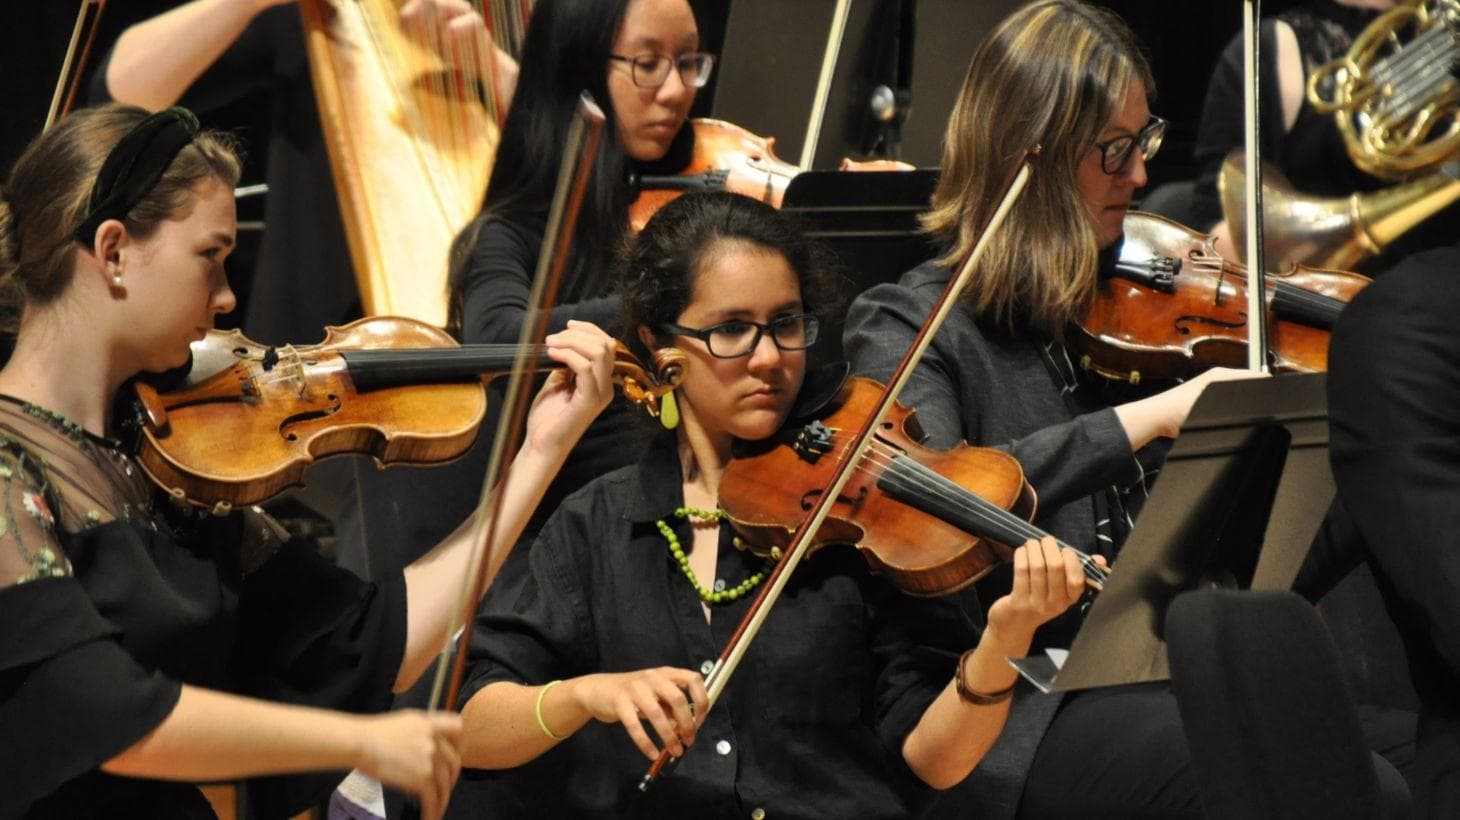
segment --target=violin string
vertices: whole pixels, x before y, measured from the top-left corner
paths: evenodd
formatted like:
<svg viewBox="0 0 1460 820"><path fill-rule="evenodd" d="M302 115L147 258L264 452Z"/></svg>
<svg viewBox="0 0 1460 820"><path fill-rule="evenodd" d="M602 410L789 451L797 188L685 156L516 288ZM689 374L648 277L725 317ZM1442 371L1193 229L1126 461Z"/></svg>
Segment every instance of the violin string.
<svg viewBox="0 0 1460 820"><path fill-rule="evenodd" d="M875 439L868 444L873 451L863 457L864 461L885 470L896 468L894 463L899 457L907 459L906 464L912 465L913 474L903 476L928 495L963 509L976 521L987 526L1002 524L1030 539L1038 540L1048 534L1010 512L997 506L940 475L885 442ZM1070 549L1078 557L1087 576L1101 583L1109 573L1084 552L1060 541L1060 546ZM842 441L834 451L839 457L851 446L851 442ZM840 434L834 434L834 438L841 439Z"/></svg>
<svg viewBox="0 0 1460 820"><path fill-rule="evenodd" d="M1347 304L1344 300L1284 282L1273 280L1274 291L1295 302L1305 304L1318 309L1322 309L1335 315ZM1218 262L1214 257L1199 256L1192 258L1194 262L1205 267L1212 273L1218 273Z"/></svg>

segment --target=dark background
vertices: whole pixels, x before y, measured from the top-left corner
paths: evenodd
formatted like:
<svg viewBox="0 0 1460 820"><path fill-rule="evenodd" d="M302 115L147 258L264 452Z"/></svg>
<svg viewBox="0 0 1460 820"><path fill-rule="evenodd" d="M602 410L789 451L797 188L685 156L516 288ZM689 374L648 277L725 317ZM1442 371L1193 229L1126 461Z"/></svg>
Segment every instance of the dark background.
<svg viewBox="0 0 1460 820"><path fill-rule="evenodd" d="M720 55L715 75L696 101L695 115L720 117L776 139L775 152L788 162L798 161L835 0L693 0L705 48ZM1159 84L1153 110L1172 122L1160 158L1148 168L1152 185L1193 176L1192 146L1208 77L1223 47L1240 29L1241 3L1236 0L1102 0L1128 21L1146 48ZM902 157L924 168L939 164L944 126L973 49L991 26L1021 4L1015 0L917 0L911 112L902 130ZM41 129L76 16L78 0L24 0L0 4L0 21L7 45L0 49L0 80L5 92L5 116L0 118L0 172L7 174L22 148ZM889 78L900 0L857 0L852 5L814 168L833 169L843 156L858 157L872 122L866 103L872 86ZM206 125L234 130L245 142L244 184L263 180L268 106L255 99L206 116ZM101 19L92 66L126 26L177 5L176 0L110 0ZM240 201L240 247L229 263L237 291L246 299L252 247L262 209L260 197ZM1263 11L1271 15L1296 4L1291 0L1268 0Z"/></svg>
<svg viewBox="0 0 1460 820"><path fill-rule="evenodd" d="M776 152L789 162L798 159L834 0L695 0L706 46L720 54L713 85L703 93L696 112L734 121L760 134L777 137ZM1238 0L1104 0L1136 30L1153 63L1159 86L1154 109L1173 123L1160 159L1150 170L1153 183L1190 175L1190 150L1207 78L1223 45L1240 29ZM921 166L937 165L944 122L974 46L993 23L1020 4L1011 0L919 0L912 110L903 132L903 157ZM24 0L0 4L0 20L8 44L0 50L0 79L5 89L5 115L0 123L0 168L7 172L19 152L42 125L76 13L75 0ZM895 17L896 0L858 0L854 2L815 166L833 167L842 154L856 154L866 126L865 99L887 38L887 22ZM176 5L168 0L111 0L102 19L98 40L104 48L126 25ZM264 107L255 105L213 117L210 124L227 127L255 124ZM1293 0L1268 0L1263 11L1270 15L1293 5ZM249 143L264 144L256 129L249 129Z"/></svg>

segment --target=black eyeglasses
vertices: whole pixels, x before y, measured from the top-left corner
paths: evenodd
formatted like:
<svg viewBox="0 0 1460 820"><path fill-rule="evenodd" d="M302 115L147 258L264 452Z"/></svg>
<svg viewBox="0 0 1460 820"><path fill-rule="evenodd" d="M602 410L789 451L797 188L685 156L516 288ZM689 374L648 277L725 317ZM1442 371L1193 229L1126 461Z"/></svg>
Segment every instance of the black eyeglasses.
<svg viewBox="0 0 1460 820"><path fill-rule="evenodd" d="M608 59L629 63L632 82L642 88L660 88L667 79L671 66L676 68L684 85L690 88L701 88L707 84L714 64L714 55L702 52L680 54L675 57L654 53L648 53L632 56L610 54Z"/></svg>
<svg viewBox="0 0 1460 820"><path fill-rule="evenodd" d="M1168 121L1153 115L1144 127L1135 135L1124 135L1102 142L1095 143L1095 147L1101 151L1101 170L1108 175L1117 175L1125 170L1134 150L1139 147L1144 160L1150 160L1156 155L1162 143Z"/></svg>
<svg viewBox="0 0 1460 820"><path fill-rule="evenodd" d="M728 359L750 355L758 345L764 333L768 333L776 347L784 351L804 350L814 344L818 336L818 319L810 313L780 317L764 324L743 320L734 320L699 329L668 323L658 325L661 332L695 338L703 341L712 356Z"/></svg>

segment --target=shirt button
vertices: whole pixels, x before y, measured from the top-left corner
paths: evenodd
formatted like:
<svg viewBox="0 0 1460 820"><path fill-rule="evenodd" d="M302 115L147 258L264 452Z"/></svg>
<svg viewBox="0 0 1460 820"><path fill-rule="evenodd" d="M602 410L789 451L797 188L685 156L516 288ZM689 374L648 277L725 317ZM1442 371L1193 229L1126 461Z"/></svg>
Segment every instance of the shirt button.
<svg viewBox="0 0 1460 820"><path fill-rule="evenodd" d="M750 816L752 820L764 820L766 816L765 809L757 807L751 812Z"/></svg>
<svg viewBox="0 0 1460 820"><path fill-rule="evenodd" d="M714 667L714 661L710 660L705 660L700 666L701 675L707 676L711 673Z"/></svg>
<svg viewBox="0 0 1460 820"><path fill-rule="evenodd" d="M714 591L721 592L725 590L727 585L725 579L717 579L714 584Z"/></svg>
<svg viewBox="0 0 1460 820"><path fill-rule="evenodd" d="M721 739L715 744L715 749L718 754L723 756L728 755L731 751L731 743L727 740Z"/></svg>

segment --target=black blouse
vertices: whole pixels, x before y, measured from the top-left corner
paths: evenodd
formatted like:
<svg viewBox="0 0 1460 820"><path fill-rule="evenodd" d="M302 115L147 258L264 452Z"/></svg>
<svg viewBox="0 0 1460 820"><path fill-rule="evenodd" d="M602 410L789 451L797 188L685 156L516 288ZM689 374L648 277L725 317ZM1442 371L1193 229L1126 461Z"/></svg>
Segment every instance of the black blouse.
<svg viewBox="0 0 1460 820"><path fill-rule="evenodd" d="M509 772L467 775L497 780L497 809L529 816L751 817L757 808L769 817L897 817L911 815L926 790L901 758L902 742L952 675L958 653L974 645L976 636L968 621L950 601L907 598L869 572L863 559L847 548L831 547L803 562L684 759L644 795L635 788L648 764L621 726L592 722L537 760ZM597 480L569 498L542 530L529 555L530 571L518 583L490 588L480 616L464 698L496 680L535 684L598 672L623 672L667 664L706 672L749 606L752 594L715 608L707 623L698 597L669 553L655 520L671 521L682 543L690 543L689 526L672 515L682 502L679 460L673 435L659 436L638 463ZM717 571L730 588L763 567L762 559L735 548L728 527L722 527Z"/></svg>
<svg viewBox="0 0 1460 820"><path fill-rule="evenodd" d="M192 519L150 506L152 488L131 460L108 441L57 427L57 417L9 400L0 402L0 624L0 795L0 817L213 817L195 786L105 775L97 768L154 729L172 711L183 683L280 701L364 712L387 709L405 643L405 582L399 573L377 585L364 583L320 557L312 543L283 539L284 531L260 513L245 511L225 519ZM297 812L327 779L271 778L249 783L249 803L265 817Z"/></svg>

